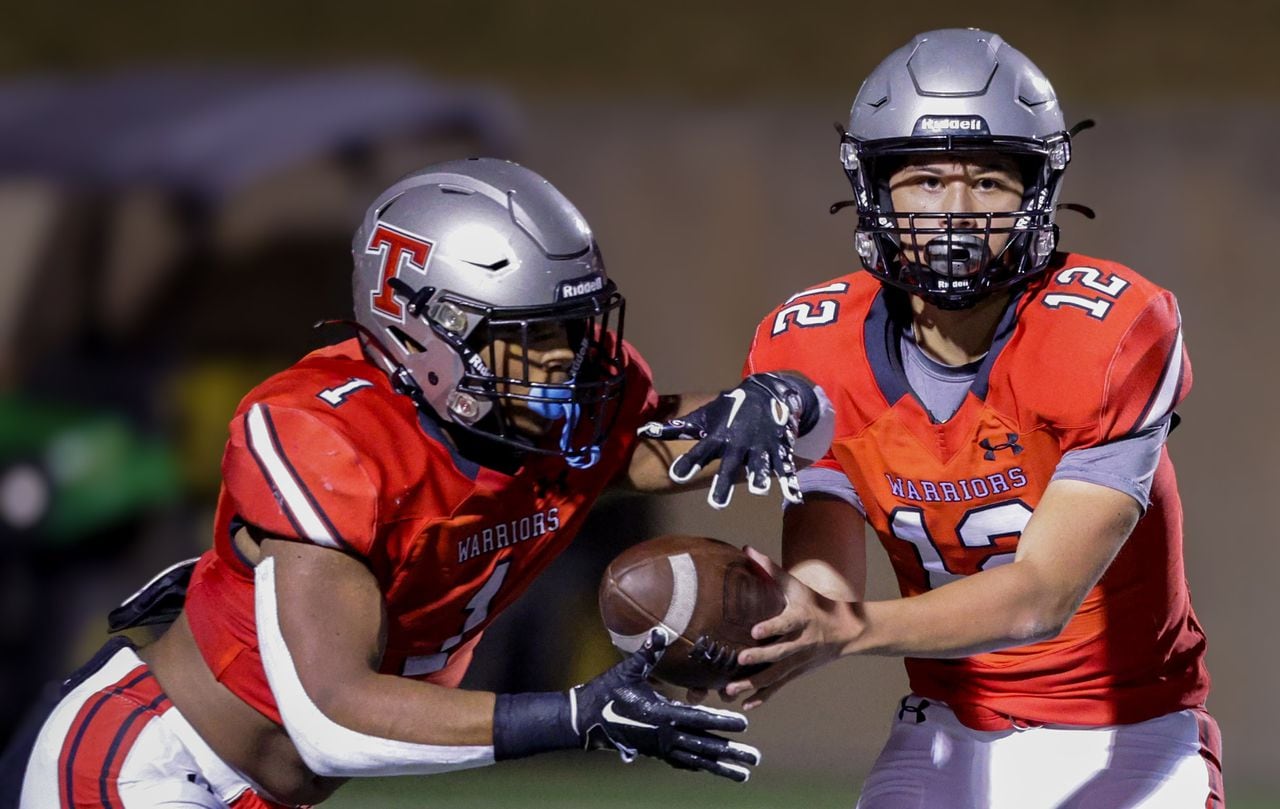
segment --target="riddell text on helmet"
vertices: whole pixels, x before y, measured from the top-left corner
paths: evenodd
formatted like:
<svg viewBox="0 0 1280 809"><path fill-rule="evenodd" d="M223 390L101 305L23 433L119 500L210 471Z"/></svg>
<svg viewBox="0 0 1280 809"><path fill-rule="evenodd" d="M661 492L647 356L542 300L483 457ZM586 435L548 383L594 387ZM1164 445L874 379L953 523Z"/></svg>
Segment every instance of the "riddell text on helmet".
<svg viewBox="0 0 1280 809"><path fill-rule="evenodd" d="M604 287L604 277L598 276L579 281L570 281L562 283L558 291L558 298L562 300L600 292Z"/></svg>
<svg viewBox="0 0 1280 809"><path fill-rule="evenodd" d="M986 135L990 134L989 128L985 120L980 115L951 117L941 116L924 116L919 119L915 127L915 134L940 133L960 133L976 135Z"/></svg>

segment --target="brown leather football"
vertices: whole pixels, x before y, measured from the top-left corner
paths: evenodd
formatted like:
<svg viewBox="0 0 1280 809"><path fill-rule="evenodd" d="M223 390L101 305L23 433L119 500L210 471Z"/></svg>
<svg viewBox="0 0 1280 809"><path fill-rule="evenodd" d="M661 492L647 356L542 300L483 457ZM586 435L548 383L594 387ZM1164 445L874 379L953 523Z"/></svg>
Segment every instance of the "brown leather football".
<svg viewBox="0 0 1280 809"><path fill-rule="evenodd" d="M694 536L667 535L639 543L618 556L605 571L599 590L601 616L614 644L623 654L637 650L654 626L665 626L675 637L653 673L661 680L687 688L717 689L754 670L737 666L738 651L755 644L750 634L752 625L781 613L786 601L780 586L739 548L718 540Z"/></svg>

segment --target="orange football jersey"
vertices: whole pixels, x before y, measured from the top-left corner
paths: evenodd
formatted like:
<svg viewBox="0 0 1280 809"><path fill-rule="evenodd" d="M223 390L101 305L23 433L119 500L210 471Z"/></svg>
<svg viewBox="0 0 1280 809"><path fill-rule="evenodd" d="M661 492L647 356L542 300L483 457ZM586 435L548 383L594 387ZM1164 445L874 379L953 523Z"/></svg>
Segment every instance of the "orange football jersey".
<svg viewBox="0 0 1280 809"><path fill-rule="evenodd" d="M857 272L799 293L769 315L757 329L746 371L794 369L822 385L837 410L836 439L820 465L846 473L892 563L904 598L1012 560L1018 540L1064 453L1122 438L1167 417L1192 384L1174 296L1122 265L1073 254L1058 254L1050 268L1014 298L958 412L944 423L934 422L907 383L885 293L875 276ZM1107 571L1058 638L962 659L906 659L912 691L949 704L966 725L983 730L1006 728L1017 722L1101 725L1137 722L1204 702L1209 682L1204 663L1205 638L1192 610L1183 569L1181 504L1168 452L1162 448L1147 510Z"/></svg>
<svg viewBox="0 0 1280 809"><path fill-rule="evenodd" d="M214 548L201 558L190 585L185 607L196 641L215 676L249 704L278 723L280 719L259 655L254 616L253 569L237 552L231 537L246 522L274 535L326 545L364 560L384 593L388 630L381 670L453 687L461 680L482 632L570 542L597 496L630 461L637 427L648 420L657 402L648 365L627 346L626 381L619 417L594 467L573 469L562 458L533 456L514 476L457 461L433 424L421 417L408 397L394 393L384 373L363 358L356 340L316 351L253 390L238 407L222 464L223 482L216 516Z"/></svg>

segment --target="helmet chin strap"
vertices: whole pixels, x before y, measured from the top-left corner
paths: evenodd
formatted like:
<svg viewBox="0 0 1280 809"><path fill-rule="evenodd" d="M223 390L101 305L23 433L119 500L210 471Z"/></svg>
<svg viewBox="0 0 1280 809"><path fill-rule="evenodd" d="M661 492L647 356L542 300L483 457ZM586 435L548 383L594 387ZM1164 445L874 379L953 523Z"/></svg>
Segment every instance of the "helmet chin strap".
<svg viewBox="0 0 1280 809"><path fill-rule="evenodd" d="M527 405L531 412L552 422L563 421L559 443L560 447L565 453L566 461L570 467L586 469L593 466L600 460L600 450L598 446L593 446L584 454L574 455L569 453L572 436L581 418L581 406L575 402L562 403L553 400L571 398L571 391L559 388L543 388L536 385L533 387L545 398L528 400Z"/></svg>

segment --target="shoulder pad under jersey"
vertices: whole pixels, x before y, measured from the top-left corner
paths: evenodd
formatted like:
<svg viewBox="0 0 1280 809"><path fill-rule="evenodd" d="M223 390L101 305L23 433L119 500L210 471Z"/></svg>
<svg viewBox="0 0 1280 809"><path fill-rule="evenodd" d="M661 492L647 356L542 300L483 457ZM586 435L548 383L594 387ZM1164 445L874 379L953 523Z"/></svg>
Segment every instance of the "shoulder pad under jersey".
<svg viewBox="0 0 1280 809"><path fill-rule="evenodd" d="M1063 432L1065 449L1102 443L1131 434L1168 416L1190 389L1191 370L1183 340L1180 315L1174 295L1121 264L1069 253L1027 291L1027 299L1021 303L1019 333L1011 345L1010 372L1025 380L1034 380L1035 401L1049 422Z"/></svg>

